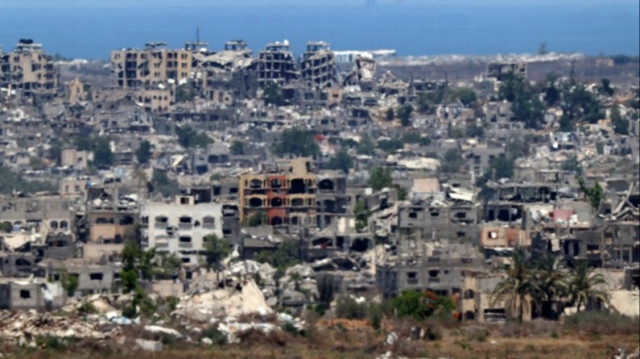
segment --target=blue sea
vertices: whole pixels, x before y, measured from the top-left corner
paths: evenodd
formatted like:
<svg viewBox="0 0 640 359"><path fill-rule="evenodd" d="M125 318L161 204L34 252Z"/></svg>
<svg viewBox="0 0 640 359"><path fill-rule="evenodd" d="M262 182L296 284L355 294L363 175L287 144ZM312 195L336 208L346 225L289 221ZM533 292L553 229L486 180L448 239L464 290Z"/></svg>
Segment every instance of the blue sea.
<svg viewBox="0 0 640 359"><path fill-rule="evenodd" d="M12 49L19 38L31 38L43 44L47 51L67 57L107 59L111 49L144 46L144 42L165 41L172 47L182 47L185 41L194 41L198 27L201 40L209 42L211 49L219 49L227 39L245 39L256 54L268 42L288 40L296 53L301 53L307 41L327 40L335 50L392 48L401 56L452 54L481 55L503 53L534 53L543 41L549 50L557 52L579 52L587 54L620 54L637 55L639 51L639 0L439 0L342 0L294 1L256 0L216 1L194 0L171 1L167 0L113 0L109 1L73 0L0 0L0 44L6 51Z"/></svg>

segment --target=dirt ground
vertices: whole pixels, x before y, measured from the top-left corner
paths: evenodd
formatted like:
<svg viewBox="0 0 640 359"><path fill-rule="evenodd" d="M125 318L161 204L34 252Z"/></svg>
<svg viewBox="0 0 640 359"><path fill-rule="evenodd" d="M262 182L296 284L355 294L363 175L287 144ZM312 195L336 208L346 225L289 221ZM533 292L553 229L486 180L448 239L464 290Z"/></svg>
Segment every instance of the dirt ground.
<svg viewBox="0 0 640 359"><path fill-rule="evenodd" d="M627 353L632 353L639 346L640 336L638 332L606 335L590 333L566 333L558 325L528 324L505 326L460 326L438 329L439 337L433 340L408 340L410 325L392 328L399 338L394 344L385 344L389 332L384 328L376 332L366 321L333 320L316 323L308 332L298 335L282 332L265 335L261 333L249 333L242 338L242 343L219 346L205 346L196 342L178 342L165 344L163 351L158 353L144 352L130 342L118 345L116 341L96 343L90 341L78 342L54 348L39 347L35 348L12 349L3 343L4 358L24 358L29 359L52 358L97 359L106 358L139 359L200 358L276 358L306 359L335 358L375 358L389 351L393 353L392 358L402 357L411 358L480 358L515 359L572 358L587 359L613 358L619 348L625 349Z"/></svg>

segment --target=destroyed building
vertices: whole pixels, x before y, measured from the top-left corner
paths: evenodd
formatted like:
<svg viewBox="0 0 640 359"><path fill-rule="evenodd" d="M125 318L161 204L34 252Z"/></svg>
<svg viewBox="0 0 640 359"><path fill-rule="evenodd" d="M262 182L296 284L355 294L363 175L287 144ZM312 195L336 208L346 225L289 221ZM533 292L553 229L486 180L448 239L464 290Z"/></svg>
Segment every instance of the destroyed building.
<svg viewBox="0 0 640 359"><path fill-rule="evenodd" d="M290 50L288 41L286 39L283 43L277 42L267 44L264 50L260 51L258 62L258 83L261 87L270 82L274 82L281 86L299 78L299 72L296 66L295 58L293 54Z"/></svg>
<svg viewBox="0 0 640 359"><path fill-rule="evenodd" d="M513 74L521 76L526 79L527 77L527 64L523 62L522 63L506 62L496 62L488 64L488 77L494 78L498 81L503 81L505 74Z"/></svg>
<svg viewBox="0 0 640 359"><path fill-rule="evenodd" d="M196 82L203 93L203 97L219 105L231 106L236 101L255 97L258 82L256 71L259 63L252 57L252 53L244 40L235 40L226 42L224 50L214 53L197 53L193 55Z"/></svg>
<svg viewBox="0 0 640 359"><path fill-rule="evenodd" d="M344 79L343 84L346 86L359 86L362 91L372 91L375 85L376 69L376 64L374 59L365 57L358 56L354 61L353 68Z"/></svg>
<svg viewBox="0 0 640 359"><path fill-rule="evenodd" d="M316 226L316 214L317 178L312 169L312 161L306 157L292 160L285 168L276 166L270 170L268 169L258 174L242 174L239 179L240 205L240 222L245 225L300 226Z"/></svg>
<svg viewBox="0 0 640 359"><path fill-rule="evenodd" d="M16 91L26 97L31 97L35 93L55 93L58 83L58 75L54 65L52 56L46 54L43 49L41 44L33 42L31 39L20 39L13 51L6 53L0 52L0 88L5 88L11 91Z"/></svg>
<svg viewBox="0 0 640 359"><path fill-rule="evenodd" d="M406 290L432 291L440 295L448 296L461 294L463 290L464 271L482 269L485 262L477 247L467 244L461 244L429 242L410 240L402 240L398 242L396 255L388 257L378 264L376 270L376 282L384 297L391 298Z"/></svg>
<svg viewBox="0 0 640 359"><path fill-rule="evenodd" d="M301 73L302 79L306 81L308 87L326 88L335 86L337 83L337 73L336 73L334 56L329 44L321 41L322 42L311 42L307 43L307 49L303 54L301 65Z"/></svg>
<svg viewBox="0 0 640 359"><path fill-rule="evenodd" d="M168 49L166 43L159 42L157 43L146 43L144 49L128 49L116 50L111 52L111 66L112 72L116 80L117 86L124 88L154 87L160 84L164 84L169 80L179 83L188 78L191 71L192 61L192 52L187 50L177 49Z"/></svg>

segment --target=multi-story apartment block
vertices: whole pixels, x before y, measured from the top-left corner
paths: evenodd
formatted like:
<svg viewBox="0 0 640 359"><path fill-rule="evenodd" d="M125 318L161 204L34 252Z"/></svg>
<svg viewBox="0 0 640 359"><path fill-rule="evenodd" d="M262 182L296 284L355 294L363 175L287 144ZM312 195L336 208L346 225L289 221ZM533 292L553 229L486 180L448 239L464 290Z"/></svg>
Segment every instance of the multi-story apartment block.
<svg viewBox="0 0 640 359"><path fill-rule="evenodd" d="M316 226L316 206L317 178L311 167L312 163L310 158L298 158L291 161L287 170L266 171L259 174L245 174L240 177L239 187L240 197L240 222L247 225L298 226Z"/></svg>
<svg viewBox="0 0 640 359"><path fill-rule="evenodd" d="M308 82L311 86L323 88L336 86L336 78L335 61L334 54L331 50L329 44L325 42L309 42L307 45L307 51L303 54L303 58L301 64L301 72L302 78Z"/></svg>
<svg viewBox="0 0 640 359"><path fill-rule="evenodd" d="M215 235L219 238L223 238L223 204L214 202L205 202L197 203L195 195L181 195L176 197L176 203L150 202L142 206L141 212L142 232L142 249L156 248L159 252L173 253L179 256L185 265L198 265L198 257L205 250L205 237L209 235Z"/></svg>
<svg viewBox="0 0 640 359"><path fill-rule="evenodd" d="M58 80L52 57L44 53L41 44L35 43L30 39L20 39L15 48L12 52L4 53L0 53L0 87L19 91L25 96L29 97L35 92L42 91L51 92L56 89Z"/></svg>
<svg viewBox="0 0 640 359"><path fill-rule="evenodd" d="M111 66L112 72L116 78L117 85L122 88L131 88L150 87L172 80L178 82L189 77L192 66L192 52L188 50L178 49L173 50L167 48L166 43L147 43L144 49L127 49L112 51L111 56Z"/></svg>
<svg viewBox="0 0 640 359"><path fill-rule="evenodd" d="M264 50L259 53L259 61L258 82L261 87L268 82L275 82L280 85L285 84L299 77L296 67L294 55L290 50L288 41L285 40L283 43L278 42L267 44Z"/></svg>

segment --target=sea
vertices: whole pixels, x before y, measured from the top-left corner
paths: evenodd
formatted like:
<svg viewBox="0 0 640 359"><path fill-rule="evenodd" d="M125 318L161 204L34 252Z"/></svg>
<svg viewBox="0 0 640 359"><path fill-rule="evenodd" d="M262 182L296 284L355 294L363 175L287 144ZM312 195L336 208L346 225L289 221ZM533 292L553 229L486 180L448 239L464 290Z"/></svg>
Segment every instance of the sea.
<svg viewBox="0 0 640 359"><path fill-rule="evenodd" d="M251 0L184 0L180 1L160 0L0 0L0 45L6 51L12 50L19 38L29 38L42 44L47 52L70 58L108 59L111 49L143 47L146 42L167 42L170 47L181 48L186 41L207 41L211 50L221 49L226 40L245 39L255 54L267 43L288 40L294 53L301 54L308 41L328 41L334 50L396 49L399 56L426 56L450 54L479 55L535 53L543 42L548 50L561 53L579 52L590 55L613 54L639 55L639 0L389 0L385 1L367 0Z"/></svg>

